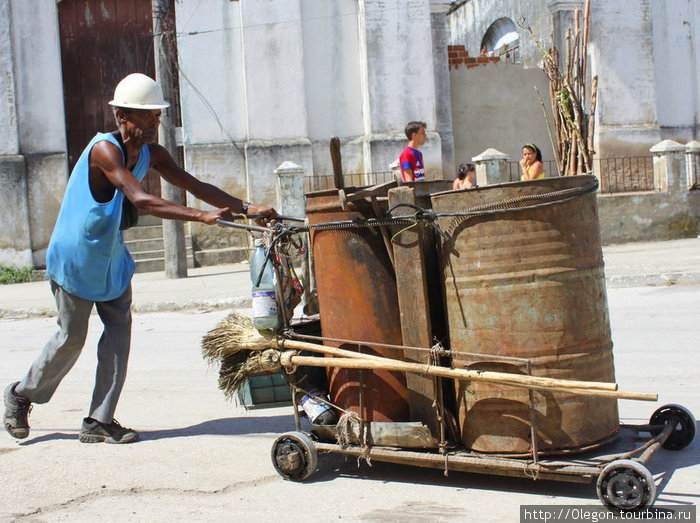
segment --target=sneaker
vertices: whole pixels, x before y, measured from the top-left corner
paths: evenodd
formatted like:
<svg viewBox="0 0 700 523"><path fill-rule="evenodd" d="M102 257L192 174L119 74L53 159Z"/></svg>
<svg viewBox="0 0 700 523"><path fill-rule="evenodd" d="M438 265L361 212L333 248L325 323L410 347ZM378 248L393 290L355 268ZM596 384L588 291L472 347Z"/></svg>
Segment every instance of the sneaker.
<svg viewBox="0 0 700 523"><path fill-rule="evenodd" d="M138 439L138 432L128 428L123 427L115 420L108 424L102 423L92 418L88 417L83 419L82 426L79 436L79 440L84 443L93 443L104 442L118 444L134 442Z"/></svg>
<svg viewBox="0 0 700 523"><path fill-rule="evenodd" d="M4 401L5 405L4 418L4 426L9 434L18 439L23 439L29 436L29 429L28 416L32 406L29 399L16 395L14 391L19 382L15 382L8 385L4 391Z"/></svg>

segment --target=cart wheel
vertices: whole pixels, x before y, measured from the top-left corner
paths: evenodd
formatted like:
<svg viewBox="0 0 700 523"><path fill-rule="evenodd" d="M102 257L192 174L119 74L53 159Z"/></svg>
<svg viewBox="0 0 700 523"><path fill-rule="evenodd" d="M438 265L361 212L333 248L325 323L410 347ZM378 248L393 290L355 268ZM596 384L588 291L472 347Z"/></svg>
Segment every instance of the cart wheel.
<svg viewBox="0 0 700 523"><path fill-rule="evenodd" d="M664 425L669 422L675 423L675 429L664 443L663 447L670 450L679 450L690 444L694 439L696 428L696 422L694 416L689 410L682 406L674 404L669 404L661 407L654 412L650 419L650 425Z"/></svg>
<svg viewBox="0 0 700 523"><path fill-rule="evenodd" d="M630 512L643 510L651 506L656 496L656 487L653 477L647 468L637 461L622 459L609 463L603 470L598 478L596 487L600 501L609 508L625 512Z"/></svg>
<svg viewBox="0 0 700 523"><path fill-rule="evenodd" d="M310 476L316 469L318 462L317 450L313 442L306 434L294 431L283 434L277 437L273 444L271 452L272 462L276 470L283 478L295 481L302 481Z"/></svg>

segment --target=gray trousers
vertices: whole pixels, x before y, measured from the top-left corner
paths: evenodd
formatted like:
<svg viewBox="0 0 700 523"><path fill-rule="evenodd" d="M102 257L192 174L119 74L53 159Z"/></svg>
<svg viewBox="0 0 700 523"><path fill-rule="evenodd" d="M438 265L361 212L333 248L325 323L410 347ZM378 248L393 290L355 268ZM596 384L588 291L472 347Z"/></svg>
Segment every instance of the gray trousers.
<svg viewBox="0 0 700 523"><path fill-rule="evenodd" d="M73 366L77 360L85 343L90 315L94 304L104 326L104 330L97 347L97 365L95 382L89 416L103 423L111 423L125 379L130 348L131 330L131 286L119 297L111 301L97 302L86 300L69 293L52 280L51 287L57 305L59 330L46 344L26 375L15 388L15 394L28 398L31 402L41 404L50 400L61 381Z"/></svg>

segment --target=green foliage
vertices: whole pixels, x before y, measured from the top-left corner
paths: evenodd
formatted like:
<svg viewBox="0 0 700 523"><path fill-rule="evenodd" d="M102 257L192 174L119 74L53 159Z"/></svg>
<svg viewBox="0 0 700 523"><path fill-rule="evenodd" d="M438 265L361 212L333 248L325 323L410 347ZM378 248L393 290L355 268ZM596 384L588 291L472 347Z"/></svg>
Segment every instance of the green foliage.
<svg viewBox="0 0 700 523"><path fill-rule="evenodd" d="M24 283L25 282L35 281L41 279L41 275L35 272L33 268L27 267L12 267L0 265L0 284Z"/></svg>

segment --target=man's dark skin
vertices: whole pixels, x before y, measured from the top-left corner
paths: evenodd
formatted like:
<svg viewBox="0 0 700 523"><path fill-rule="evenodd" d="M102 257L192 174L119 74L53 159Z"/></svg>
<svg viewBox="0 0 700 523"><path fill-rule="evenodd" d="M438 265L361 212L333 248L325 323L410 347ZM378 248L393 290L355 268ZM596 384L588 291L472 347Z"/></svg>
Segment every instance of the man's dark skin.
<svg viewBox="0 0 700 523"><path fill-rule="evenodd" d="M117 146L107 141L101 141L95 144L90 154L90 167L89 176L91 192L97 202L104 203L111 201L117 189L121 190L130 201L142 212L162 218L205 223L210 225L215 224L217 219L232 220L234 214L241 214L243 201L230 195L210 184L200 181L179 167L165 148L156 143L157 133L161 115L161 109L150 110L117 108L115 113L126 155L126 166L121 152ZM187 191L199 199L219 209L208 211L182 206L146 192L130 170L136 165L140 151L144 144L148 144L150 155L150 168L156 170L161 177L171 184ZM255 221L263 224L275 218L277 213L273 208L250 204L246 214L261 214L266 217Z"/></svg>

